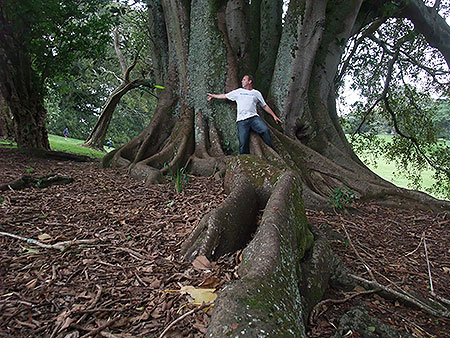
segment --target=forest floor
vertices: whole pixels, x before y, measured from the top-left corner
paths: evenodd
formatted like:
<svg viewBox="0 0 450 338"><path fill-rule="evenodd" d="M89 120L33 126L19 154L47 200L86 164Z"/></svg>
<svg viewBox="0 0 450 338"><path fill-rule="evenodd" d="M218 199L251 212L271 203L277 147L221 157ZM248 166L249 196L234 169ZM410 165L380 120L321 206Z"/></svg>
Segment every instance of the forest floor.
<svg viewBox="0 0 450 338"><path fill-rule="evenodd" d="M55 185L42 189L31 187L20 190L0 191L0 231L36 240L47 245L68 241L72 244L64 251L44 247L2 234L0 238L0 337L159 337L166 330L165 337L204 337L212 309L201 309L191 304L190 291L200 287L221 290L228 281L235 278L239 254L231 255L213 263L200 258L192 263L184 262L179 257L180 245L204 214L218 205L226 197L220 179L191 177L181 193L176 193L171 182L146 187L142 182L128 177L124 171L113 169L101 169L98 163L85 163L42 159L26 156L13 149L0 149L0 186L26 174L40 176L56 173L73 177L75 182L64 185ZM425 239L434 290L438 295L448 298L450 294L450 220L444 215L415 211L395 210L367 203L355 205L351 213L307 211L308 221L334 236L331 246L353 270L365 278L370 279L362 260L381 284L430 297L430 285L424 246ZM341 303L330 303L319 308L313 324L308 329L308 337L329 337L334 335L341 316L355 305L364 304L372 315L403 332L418 337L450 337L450 319L432 316L420 309L407 306L401 301L384 299L375 293L353 298ZM326 296L336 299L345 299L349 294L329 289ZM354 331L345 337L360 337Z"/></svg>

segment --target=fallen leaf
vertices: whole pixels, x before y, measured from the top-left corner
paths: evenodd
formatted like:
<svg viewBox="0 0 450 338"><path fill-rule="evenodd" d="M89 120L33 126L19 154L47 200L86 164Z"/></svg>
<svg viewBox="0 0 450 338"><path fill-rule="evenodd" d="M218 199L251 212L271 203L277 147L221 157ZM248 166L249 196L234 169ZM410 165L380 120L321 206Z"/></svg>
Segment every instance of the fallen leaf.
<svg viewBox="0 0 450 338"><path fill-rule="evenodd" d="M200 288L196 288L192 286L183 286L180 290L180 292L184 293L188 293L193 299L192 305L201 305L204 303L212 302L213 301L217 298L217 294L214 293L215 289Z"/></svg>
<svg viewBox="0 0 450 338"><path fill-rule="evenodd" d="M216 288L220 283L220 281L218 277L213 276L204 280L199 286L203 288Z"/></svg>
<svg viewBox="0 0 450 338"><path fill-rule="evenodd" d="M363 292L367 290L363 287L358 285L354 287L354 291L357 292Z"/></svg>
<svg viewBox="0 0 450 338"><path fill-rule="evenodd" d="M40 235L39 234L38 239L43 242L50 241L52 238L49 234L45 233Z"/></svg>
<svg viewBox="0 0 450 338"><path fill-rule="evenodd" d="M28 248L30 247L21 246L23 250L25 253L26 254L32 254L39 253L39 250L38 249Z"/></svg>
<svg viewBox="0 0 450 338"><path fill-rule="evenodd" d="M192 263L192 265L196 268L200 270L207 270L211 269L211 264L209 260L208 260L206 256L197 256Z"/></svg>

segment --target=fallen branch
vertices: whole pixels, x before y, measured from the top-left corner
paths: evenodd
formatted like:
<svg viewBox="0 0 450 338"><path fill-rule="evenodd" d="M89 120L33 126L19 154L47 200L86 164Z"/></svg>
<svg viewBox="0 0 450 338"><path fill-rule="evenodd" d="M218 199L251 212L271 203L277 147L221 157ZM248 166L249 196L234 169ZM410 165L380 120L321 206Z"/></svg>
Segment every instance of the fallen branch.
<svg viewBox="0 0 450 338"><path fill-rule="evenodd" d="M423 240L424 240L425 232L423 232L421 239L417 247L412 251L404 255L406 257L412 254L418 250L421 245Z"/></svg>
<svg viewBox="0 0 450 338"><path fill-rule="evenodd" d="M48 244L42 243L34 239L28 238L27 238L10 233L4 232L0 232L0 235L2 235L28 242L28 243L36 245L43 248L50 249L56 249L61 251L65 251L69 246L74 245L92 243L96 242L98 240L93 239L75 240L60 242L53 244Z"/></svg>
<svg viewBox="0 0 450 338"><path fill-rule="evenodd" d="M159 337L159 338L163 338L168 331L177 323L186 317L192 314L210 306L213 304L213 300L212 302L204 303L200 306L193 309L187 312L181 316L170 323L164 330Z"/></svg>
<svg viewBox="0 0 450 338"><path fill-rule="evenodd" d="M341 304L350 300L358 296L360 296L374 293L380 291L378 290L367 290L369 291L364 291L355 293L346 297L343 299L326 299L316 304L311 312L309 317L309 321L310 325L314 325L315 320L319 317L318 311L320 307L329 303L334 304Z"/></svg>
<svg viewBox="0 0 450 338"><path fill-rule="evenodd" d="M20 178L11 182L6 184L0 185L0 191L4 191L9 189L14 190L22 189L27 187L34 186L38 188L45 188L51 185L60 184L68 184L73 182L74 180L72 177L64 176L57 174L49 174L49 175L38 177L33 177L30 175L24 175Z"/></svg>
<svg viewBox="0 0 450 338"><path fill-rule="evenodd" d="M361 282L362 282L375 289L380 289L398 298L415 305L421 309L432 315L437 317L441 317L450 318L450 311L442 311L434 308L418 299L406 294L402 292L396 291L392 289L382 285L376 281L372 281L368 280L356 275L349 274L350 277Z"/></svg>

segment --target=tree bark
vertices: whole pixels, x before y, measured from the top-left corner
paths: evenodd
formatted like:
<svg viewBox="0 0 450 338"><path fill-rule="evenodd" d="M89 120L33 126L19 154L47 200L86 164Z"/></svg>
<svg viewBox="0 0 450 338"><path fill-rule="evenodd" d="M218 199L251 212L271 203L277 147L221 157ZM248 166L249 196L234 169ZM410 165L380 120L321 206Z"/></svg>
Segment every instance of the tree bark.
<svg viewBox="0 0 450 338"><path fill-rule="evenodd" d="M0 94L4 99L9 108L14 120L15 138L19 149L50 149L45 121L47 112L44 107L42 99L42 84L33 76L32 67L32 63L29 54L22 42L20 34L26 34L26 30L18 32L14 31L3 10L0 9Z"/></svg>

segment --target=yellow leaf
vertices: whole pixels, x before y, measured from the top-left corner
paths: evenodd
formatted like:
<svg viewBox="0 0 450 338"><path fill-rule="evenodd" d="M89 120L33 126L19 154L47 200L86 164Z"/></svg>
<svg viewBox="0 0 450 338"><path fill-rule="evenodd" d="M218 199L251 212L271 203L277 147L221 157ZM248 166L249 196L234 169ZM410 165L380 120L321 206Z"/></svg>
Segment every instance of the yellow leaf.
<svg viewBox="0 0 450 338"><path fill-rule="evenodd" d="M188 293L193 299L193 300L192 304L197 305L201 305L204 303L212 302L213 301L217 298L217 294L214 293L215 289L200 288L196 288L192 286L184 286L179 290L184 293Z"/></svg>

